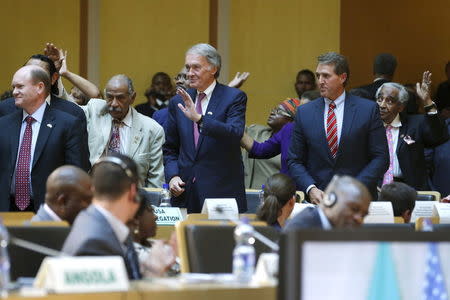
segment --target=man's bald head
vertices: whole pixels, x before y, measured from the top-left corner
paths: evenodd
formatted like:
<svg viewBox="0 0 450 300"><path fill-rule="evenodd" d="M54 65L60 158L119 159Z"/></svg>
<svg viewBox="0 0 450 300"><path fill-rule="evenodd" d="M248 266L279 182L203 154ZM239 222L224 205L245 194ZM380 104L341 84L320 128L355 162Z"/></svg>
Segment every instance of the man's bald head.
<svg viewBox="0 0 450 300"><path fill-rule="evenodd" d="M372 198L366 186L356 179L349 176L335 176L325 190L325 199L320 204L322 209L329 220L335 228L352 227L356 227L361 225L365 216L367 215L370 202Z"/></svg>
<svg viewBox="0 0 450 300"><path fill-rule="evenodd" d="M79 212L90 204L92 199L91 182L90 176L83 170L77 167L67 165L55 169L50 175L47 180L45 201L56 214L62 219L68 221L71 225Z"/></svg>

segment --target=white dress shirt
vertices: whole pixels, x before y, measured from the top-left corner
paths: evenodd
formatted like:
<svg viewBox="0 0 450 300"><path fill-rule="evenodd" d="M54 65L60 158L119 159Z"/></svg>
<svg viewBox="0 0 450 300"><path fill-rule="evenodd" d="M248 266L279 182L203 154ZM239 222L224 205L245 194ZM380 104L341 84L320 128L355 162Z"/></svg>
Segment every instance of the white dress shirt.
<svg viewBox="0 0 450 300"><path fill-rule="evenodd" d="M402 124L400 120L400 116L398 113L397 115L393 121L389 124L384 123L385 129L387 125L391 125L392 126L391 133L392 131L393 145L393 150L394 154L393 163L393 176L396 177L402 178L403 177L401 169L399 163L396 150L397 148L399 136L400 126L401 128Z"/></svg>
<svg viewBox="0 0 450 300"><path fill-rule="evenodd" d="M53 220L54 221L63 221L48 205L47 203L44 203L43 208L46 212Z"/></svg>
<svg viewBox="0 0 450 300"><path fill-rule="evenodd" d="M345 90L339 97L334 100L334 103L336 106L334 110L336 117L337 125L338 145L340 142L341 134L343 121L344 113L345 97L346 95ZM329 105L332 101L328 98L324 98L325 102L324 117L324 124L325 134L326 136L327 124L327 119L328 115Z"/></svg>
<svg viewBox="0 0 450 300"><path fill-rule="evenodd" d="M202 114L205 115L206 113L207 108L212 95L212 94L217 82L214 80L212 84L211 82L211 85L203 91L206 95L206 97L204 97L201 103L202 109ZM197 90L196 102L198 99L198 97L199 95L202 91Z"/></svg>

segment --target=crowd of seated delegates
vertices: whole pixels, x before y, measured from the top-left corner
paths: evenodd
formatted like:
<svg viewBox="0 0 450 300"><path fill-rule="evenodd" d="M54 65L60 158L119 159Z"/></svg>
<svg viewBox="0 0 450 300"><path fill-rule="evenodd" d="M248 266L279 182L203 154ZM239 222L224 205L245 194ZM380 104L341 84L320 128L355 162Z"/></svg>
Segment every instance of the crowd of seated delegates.
<svg viewBox="0 0 450 300"><path fill-rule="evenodd" d="M258 219L265 222L269 225L281 231L290 215L294 207L296 200L296 188L295 183L289 176L279 173L271 176L266 181L264 189L264 201L258 208L256 214Z"/></svg>
<svg viewBox="0 0 450 300"><path fill-rule="evenodd" d="M391 202L393 207L394 217L402 217L405 223L409 223L415 206L415 202L417 198L417 191L413 188L404 183L400 182L395 182L388 184L384 185L381 190L377 201L382 201Z"/></svg>

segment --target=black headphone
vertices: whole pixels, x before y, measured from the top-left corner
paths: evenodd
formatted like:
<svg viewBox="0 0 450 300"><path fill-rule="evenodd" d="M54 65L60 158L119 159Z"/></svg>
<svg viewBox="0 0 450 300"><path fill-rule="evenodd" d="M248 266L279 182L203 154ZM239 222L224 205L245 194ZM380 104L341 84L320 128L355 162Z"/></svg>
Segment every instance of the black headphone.
<svg viewBox="0 0 450 300"><path fill-rule="evenodd" d="M335 205L338 200L338 198L335 192L331 192L329 193L324 195L323 199L323 203L325 206L330 208L331 207Z"/></svg>

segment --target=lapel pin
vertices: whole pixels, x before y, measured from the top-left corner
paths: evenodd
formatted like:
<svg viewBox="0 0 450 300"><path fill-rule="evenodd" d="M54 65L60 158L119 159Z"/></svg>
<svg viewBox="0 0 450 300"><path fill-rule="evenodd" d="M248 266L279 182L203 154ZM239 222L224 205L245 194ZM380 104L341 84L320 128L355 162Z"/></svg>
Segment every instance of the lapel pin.
<svg viewBox="0 0 450 300"><path fill-rule="evenodd" d="M206 113L209 115L213 115L214 114L210 111Z"/></svg>
<svg viewBox="0 0 450 300"><path fill-rule="evenodd" d="M52 124L48 123L47 126L47 127L52 128Z"/></svg>

